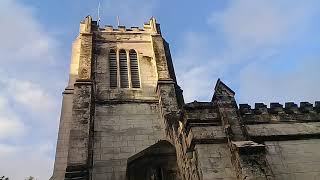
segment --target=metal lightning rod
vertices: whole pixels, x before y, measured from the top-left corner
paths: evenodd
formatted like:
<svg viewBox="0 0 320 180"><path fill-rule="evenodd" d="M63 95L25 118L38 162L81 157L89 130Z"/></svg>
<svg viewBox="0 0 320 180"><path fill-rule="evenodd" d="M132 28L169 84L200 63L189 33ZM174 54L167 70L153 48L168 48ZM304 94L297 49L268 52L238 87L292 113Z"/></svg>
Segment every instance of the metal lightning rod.
<svg viewBox="0 0 320 180"><path fill-rule="evenodd" d="M120 25L120 21L119 16L117 16L117 21L119 27Z"/></svg>
<svg viewBox="0 0 320 180"><path fill-rule="evenodd" d="M99 0L98 8L98 12L97 16L98 26L100 23L100 19L101 21L100 16L100 10L101 4Z"/></svg>

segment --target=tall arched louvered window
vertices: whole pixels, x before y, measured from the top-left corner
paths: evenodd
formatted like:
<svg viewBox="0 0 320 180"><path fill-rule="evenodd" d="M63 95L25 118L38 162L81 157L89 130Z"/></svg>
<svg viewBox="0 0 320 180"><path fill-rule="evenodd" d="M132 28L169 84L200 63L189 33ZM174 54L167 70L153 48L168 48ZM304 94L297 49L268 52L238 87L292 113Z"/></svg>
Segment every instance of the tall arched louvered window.
<svg viewBox="0 0 320 180"><path fill-rule="evenodd" d="M109 62L110 78L110 88L117 88L118 84L117 86L117 73L118 75L117 70L118 70L117 63L117 58L116 51L112 49L111 49L109 53Z"/></svg>
<svg viewBox="0 0 320 180"><path fill-rule="evenodd" d="M122 49L122 50L119 51L119 57L120 73L120 87L123 88L129 88L128 75L128 69L127 56L126 51Z"/></svg>
<svg viewBox="0 0 320 180"><path fill-rule="evenodd" d="M140 88L139 70L138 65L137 54L135 50L130 50L129 53L130 60L130 64L131 76L132 88Z"/></svg>

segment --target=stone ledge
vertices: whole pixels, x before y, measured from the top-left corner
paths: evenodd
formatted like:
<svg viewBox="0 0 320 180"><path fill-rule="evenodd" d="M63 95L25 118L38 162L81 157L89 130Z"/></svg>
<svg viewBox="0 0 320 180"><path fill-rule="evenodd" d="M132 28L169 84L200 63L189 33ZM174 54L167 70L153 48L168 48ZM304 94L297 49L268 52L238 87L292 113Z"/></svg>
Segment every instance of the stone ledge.
<svg viewBox="0 0 320 180"><path fill-rule="evenodd" d="M76 85L93 85L93 82L91 80L87 79L80 79L76 80L77 81L73 84Z"/></svg>
<svg viewBox="0 0 320 180"><path fill-rule="evenodd" d="M209 126L207 127L191 127L188 137L187 142L188 147L192 147L191 148L195 146L195 144L216 144L225 143L227 142L227 138L225 134L222 126Z"/></svg>
<svg viewBox="0 0 320 180"><path fill-rule="evenodd" d="M311 123L307 123L277 124L270 124L250 125L246 125L246 129L248 133L249 136L254 139L259 141L280 140L292 140L297 139L316 138L320 138L320 122L309 122Z"/></svg>
<svg viewBox="0 0 320 180"><path fill-rule="evenodd" d="M80 35L91 36L93 35L93 33L83 32L81 32Z"/></svg>
<svg viewBox="0 0 320 180"><path fill-rule="evenodd" d="M194 110L207 109L211 109L215 108L214 104L211 102L203 102L193 101L195 102L191 102L184 105L183 108L187 110Z"/></svg>
<svg viewBox="0 0 320 180"><path fill-rule="evenodd" d="M80 165L68 165L66 169L65 178L66 180L69 179L88 179L88 166L86 165L82 165L78 164Z"/></svg>
<svg viewBox="0 0 320 180"><path fill-rule="evenodd" d="M103 44L106 43L151 43L151 41L141 40L111 40L99 39L94 42L99 43L101 44L102 42Z"/></svg>
<svg viewBox="0 0 320 180"><path fill-rule="evenodd" d="M176 84L173 79L159 79L157 82L157 86L159 86L161 84Z"/></svg>
<svg viewBox="0 0 320 180"><path fill-rule="evenodd" d="M74 94L74 89L65 89L62 94Z"/></svg>
<svg viewBox="0 0 320 180"><path fill-rule="evenodd" d="M232 141L231 143L235 149L240 153L238 154L253 154L258 153L265 152L265 145L261 144L251 141Z"/></svg>
<svg viewBox="0 0 320 180"><path fill-rule="evenodd" d="M222 125L221 122L216 119L208 119L204 120L196 119L188 119L185 123L185 131L188 136L189 133L191 128L201 127L220 126Z"/></svg>
<svg viewBox="0 0 320 180"><path fill-rule="evenodd" d="M159 100L157 99L122 99L124 100L120 99L111 99L107 100L96 100L95 103L100 104L119 104L136 103L159 103Z"/></svg>

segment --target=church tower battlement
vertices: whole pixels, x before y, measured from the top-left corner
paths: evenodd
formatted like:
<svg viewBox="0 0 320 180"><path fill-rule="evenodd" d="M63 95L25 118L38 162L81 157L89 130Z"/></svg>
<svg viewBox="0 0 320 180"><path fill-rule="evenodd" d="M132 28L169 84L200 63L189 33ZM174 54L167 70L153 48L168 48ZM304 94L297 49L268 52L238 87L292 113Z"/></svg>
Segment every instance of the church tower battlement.
<svg viewBox="0 0 320 180"><path fill-rule="evenodd" d="M155 18L151 18L142 28L119 26L115 29L111 26L100 27L89 15L80 24L79 34L73 43L68 84L63 94L60 122L53 175L50 180L205 180L226 179L230 180L243 179L319 179L320 167L318 150L320 146L320 102L316 101L315 106L307 102L302 102L299 107L291 102L284 105L277 103L271 103L269 108L262 103L256 103L254 110L247 104L240 104L239 109L235 97L235 92L219 79L216 84L212 100L208 102L198 102L184 103L182 92L177 83L170 52L169 45L162 36L160 27Z"/></svg>

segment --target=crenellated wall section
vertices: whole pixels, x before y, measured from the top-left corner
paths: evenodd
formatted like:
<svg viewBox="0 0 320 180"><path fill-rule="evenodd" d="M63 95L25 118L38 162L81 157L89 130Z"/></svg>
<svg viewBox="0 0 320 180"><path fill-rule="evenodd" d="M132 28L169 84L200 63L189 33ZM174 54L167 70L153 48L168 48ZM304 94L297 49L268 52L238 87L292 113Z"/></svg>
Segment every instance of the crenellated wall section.
<svg viewBox="0 0 320 180"><path fill-rule="evenodd" d="M266 148L266 155L269 163L274 175L275 179L320 179L320 162L319 164L320 154L318 154L320 134L320 104L317 100L314 105L308 102L300 102L300 106L292 102L286 102L284 108L282 104L276 103L270 103L269 107L262 103L256 103L253 110L249 104L240 104L240 111L242 119L245 124L248 137L252 140L265 144Z"/></svg>

